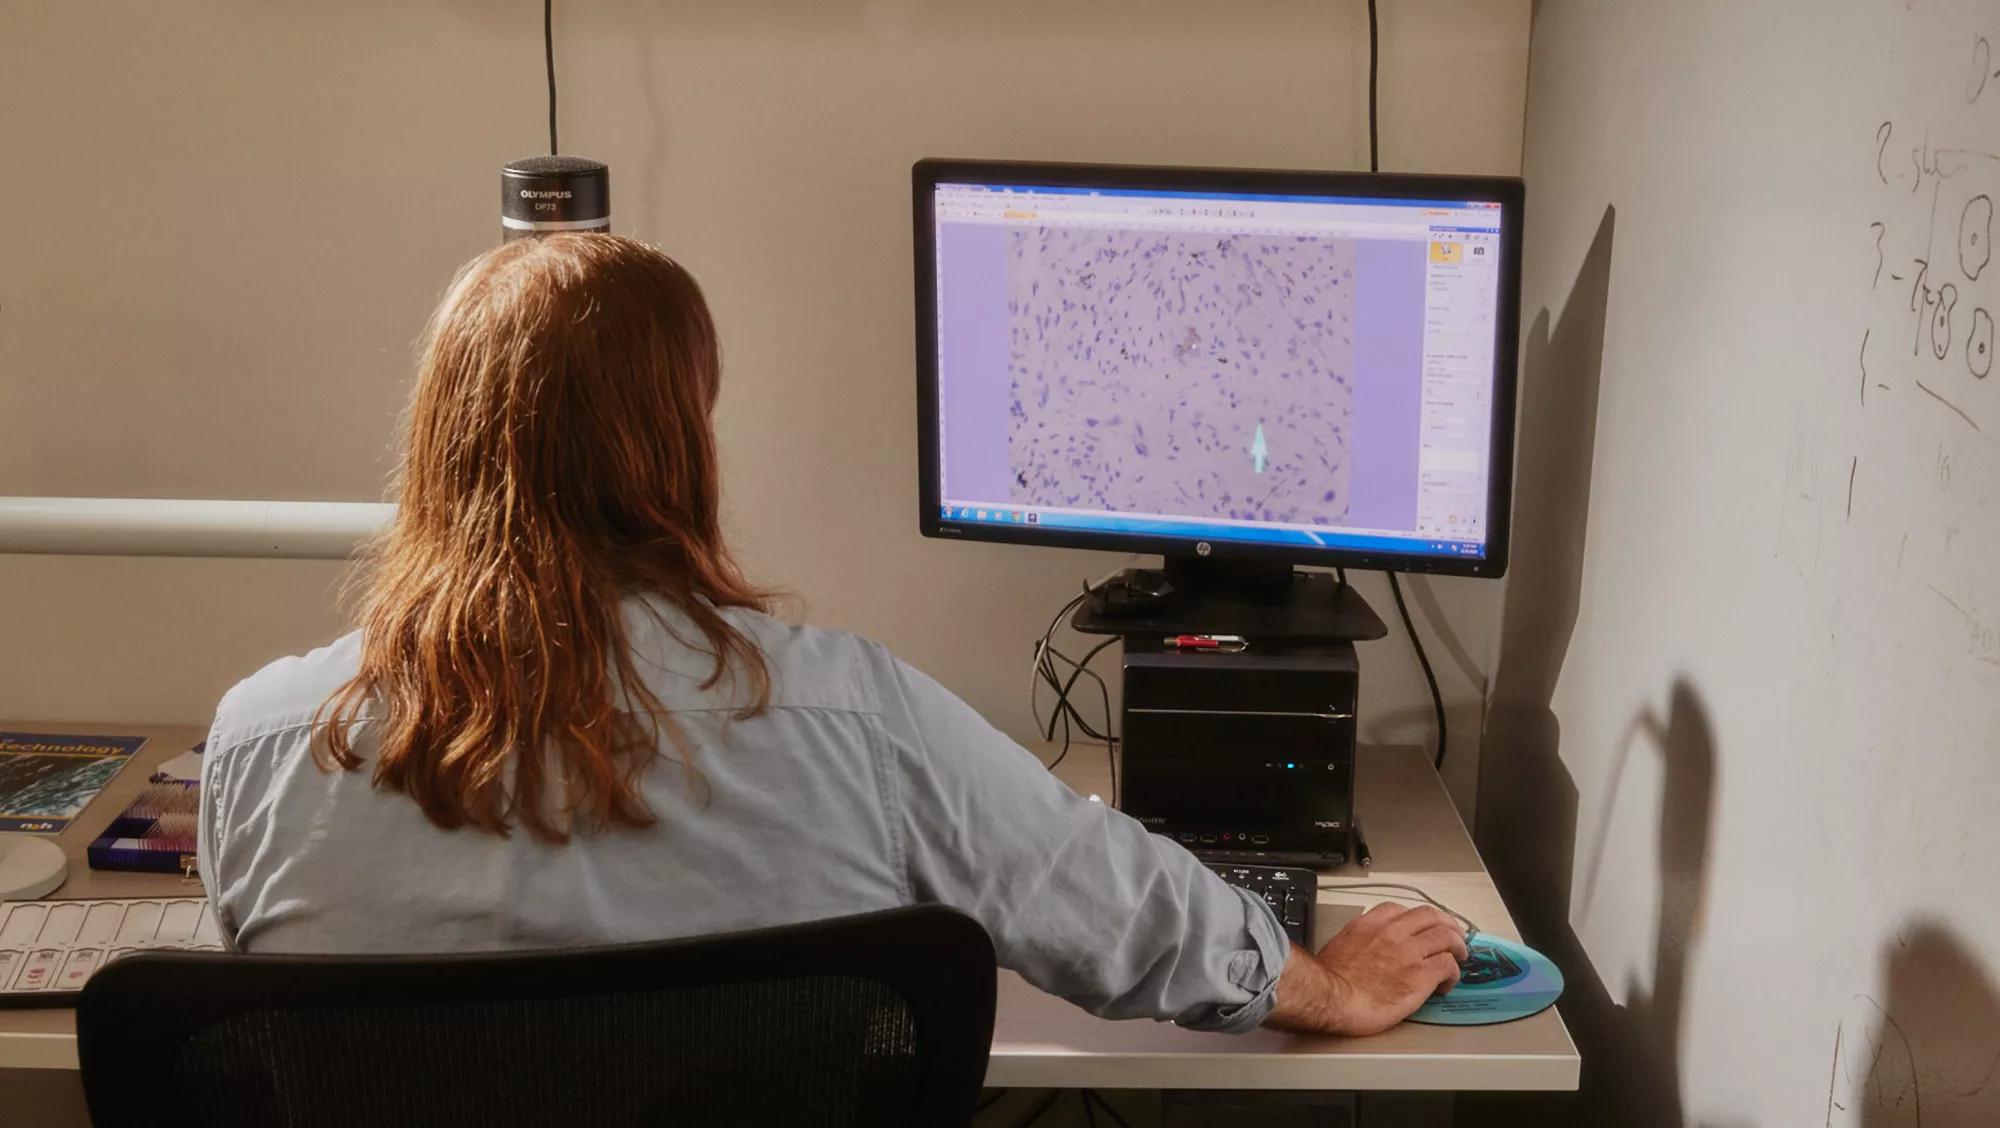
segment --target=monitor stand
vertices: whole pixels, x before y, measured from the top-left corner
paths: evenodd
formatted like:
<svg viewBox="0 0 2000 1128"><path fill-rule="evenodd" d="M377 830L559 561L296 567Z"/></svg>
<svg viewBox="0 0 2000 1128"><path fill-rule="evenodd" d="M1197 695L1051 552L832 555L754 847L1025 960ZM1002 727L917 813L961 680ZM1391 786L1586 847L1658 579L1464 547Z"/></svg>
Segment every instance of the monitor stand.
<svg viewBox="0 0 2000 1128"><path fill-rule="evenodd" d="M1299 643L1375 640L1385 636L1388 628L1358 593L1329 573L1295 571L1291 565L1211 560L1194 556L1167 556L1162 570L1129 569L1108 582L1138 596L1117 607L1102 606L1103 601L1085 600L1072 621L1079 632L1108 635L1161 635L1194 634L1237 635L1254 641ZM1170 589L1157 598L1147 598L1145 593L1161 590L1162 582Z"/></svg>

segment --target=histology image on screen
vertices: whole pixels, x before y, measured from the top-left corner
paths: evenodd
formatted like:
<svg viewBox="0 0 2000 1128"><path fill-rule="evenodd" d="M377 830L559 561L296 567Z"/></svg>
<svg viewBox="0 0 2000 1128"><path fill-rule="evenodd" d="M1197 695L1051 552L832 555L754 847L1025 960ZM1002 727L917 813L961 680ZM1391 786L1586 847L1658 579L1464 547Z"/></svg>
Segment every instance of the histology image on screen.
<svg viewBox="0 0 2000 1128"><path fill-rule="evenodd" d="M1313 525L1341 523L1347 516L1354 343L1356 245L1340 238L1024 226L1011 231L1006 263L1011 397L1008 437L1012 500L1027 505Z"/></svg>

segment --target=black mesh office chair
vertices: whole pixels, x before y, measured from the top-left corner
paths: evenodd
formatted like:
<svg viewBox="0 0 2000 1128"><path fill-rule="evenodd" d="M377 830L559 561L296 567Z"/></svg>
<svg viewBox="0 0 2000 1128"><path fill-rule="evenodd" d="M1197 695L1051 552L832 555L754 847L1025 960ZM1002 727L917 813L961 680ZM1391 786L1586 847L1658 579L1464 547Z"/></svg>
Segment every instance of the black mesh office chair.
<svg viewBox="0 0 2000 1128"><path fill-rule="evenodd" d="M995 951L980 924L952 909L924 906L733 935L571 951L406 957L267 956L161 952L132 955L108 965L88 982L77 1007L78 1046L89 1111L98 1128L179 1124L211 1126L505 1126L964 1125L972 1116L990 1051L995 995Z"/></svg>

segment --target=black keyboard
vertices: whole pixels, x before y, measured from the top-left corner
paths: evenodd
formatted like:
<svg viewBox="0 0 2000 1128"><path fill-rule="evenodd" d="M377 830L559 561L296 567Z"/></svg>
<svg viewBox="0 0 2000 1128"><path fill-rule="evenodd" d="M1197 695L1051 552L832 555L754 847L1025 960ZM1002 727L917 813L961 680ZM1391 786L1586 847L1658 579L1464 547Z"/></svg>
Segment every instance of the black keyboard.
<svg viewBox="0 0 2000 1128"><path fill-rule="evenodd" d="M1291 940L1309 951L1312 947L1313 916L1317 893L1317 873L1304 868L1207 863L1209 868L1224 880L1261 896L1270 904Z"/></svg>

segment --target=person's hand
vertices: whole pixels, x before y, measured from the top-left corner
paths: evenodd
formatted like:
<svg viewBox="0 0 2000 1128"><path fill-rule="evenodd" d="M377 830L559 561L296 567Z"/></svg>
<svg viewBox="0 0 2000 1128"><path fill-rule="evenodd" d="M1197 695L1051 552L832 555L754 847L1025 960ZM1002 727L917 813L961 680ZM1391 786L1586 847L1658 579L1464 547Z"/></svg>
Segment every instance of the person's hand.
<svg viewBox="0 0 2000 1128"><path fill-rule="evenodd" d="M1407 908L1382 902L1347 924L1321 949L1315 958L1346 988L1340 1009L1346 1028L1333 1032L1354 1035L1376 1034L1399 1023L1433 994L1442 995L1455 987L1468 952L1463 926L1432 906Z"/></svg>
<svg viewBox="0 0 2000 1128"><path fill-rule="evenodd" d="M1353 1036L1372 1035L1398 1024L1433 994L1445 994L1458 983L1461 962L1469 955L1461 924L1433 907L1408 908L1383 903L1347 924L1315 955L1294 947L1281 976L1275 1007L1267 1023L1286 1029Z"/></svg>

